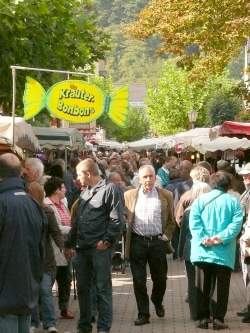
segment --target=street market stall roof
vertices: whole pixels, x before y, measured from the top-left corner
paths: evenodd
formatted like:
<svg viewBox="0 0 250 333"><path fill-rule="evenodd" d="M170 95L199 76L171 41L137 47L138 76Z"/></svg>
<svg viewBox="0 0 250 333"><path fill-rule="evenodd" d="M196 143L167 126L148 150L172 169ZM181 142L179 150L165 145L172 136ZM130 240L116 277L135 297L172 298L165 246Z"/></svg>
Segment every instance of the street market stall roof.
<svg viewBox="0 0 250 333"><path fill-rule="evenodd" d="M175 150L178 152L183 151L181 150L185 147L191 146L192 139L199 137L200 138L204 137L207 138L209 137L210 128L196 128L186 132L182 132L175 135L174 138L174 142Z"/></svg>
<svg viewBox="0 0 250 333"><path fill-rule="evenodd" d="M248 123L244 123L228 121L226 121L221 125L219 125L214 127L210 129L209 136L211 140L213 140L220 136L243 138L246 137L250 139L250 124Z"/></svg>
<svg viewBox="0 0 250 333"><path fill-rule="evenodd" d="M186 142L183 146L183 148L187 148L187 150L192 150L198 151L203 154L207 152L214 152L218 150L224 151L229 149L232 150L242 149L246 149L250 148L250 141L246 138L239 139L235 137L231 138L227 137L219 137L214 140L211 141L209 137L196 137L198 138L194 138L190 141Z"/></svg>
<svg viewBox="0 0 250 333"><path fill-rule="evenodd" d="M168 136L166 137L162 137L146 139L138 140L140 141L128 142L127 144L130 149L139 150L144 149L148 150L149 149L160 149L158 148L166 149L170 149L173 147L174 137L172 136Z"/></svg>
<svg viewBox="0 0 250 333"><path fill-rule="evenodd" d="M108 149L116 149L121 150L125 148L125 146L123 144L116 141L111 141L107 140L107 141L100 142L98 145L101 147L106 147Z"/></svg>
<svg viewBox="0 0 250 333"><path fill-rule="evenodd" d="M54 149L64 150L67 147L73 150L83 150L85 146L84 144L85 142L82 133L74 128L65 128L43 127L33 127L34 132L39 142L42 149L46 148L51 150Z"/></svg>
<svg viewBox="0 0 250 333"><path fill-rule="evenodd" d="M19 117L15 117L14 122L14 143L13 140L13 118L6 116L0 116L0 145L11 146L17 145L16 146L22 149L27 149L33 152L40 151L41 149L38 140L35 135L32 126L27 123L23 118Z"/></svg>

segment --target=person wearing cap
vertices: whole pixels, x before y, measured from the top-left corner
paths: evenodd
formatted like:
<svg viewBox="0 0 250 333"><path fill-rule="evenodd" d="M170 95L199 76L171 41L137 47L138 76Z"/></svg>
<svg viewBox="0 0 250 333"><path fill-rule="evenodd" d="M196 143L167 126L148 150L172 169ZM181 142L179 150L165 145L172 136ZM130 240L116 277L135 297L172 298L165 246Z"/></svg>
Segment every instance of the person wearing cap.
<svg viewBox="0 0 250 333"><path fill-rule="evenodd" d="M217 163L217 167L218 171L227 171L227 166L228 168L229 164L226 160L219 160Z"/></svg>
<svg viewBox="0 0 250 333"><path fill-rule="evenodd" d="M242 322L246 323L250 323L250 282L249 284L250 276L250 259L246 255L246 251L244 251L245 246L246 234L245 234L250 224L248 215L250 208L250 163L247 163L242 170L237 173L243 177L244 186L245 184L246 189L243 193L240 198L240 202L242 207L243 213L243 222L242 235L240 239L241 255L242 268L243 276L244 283L246 288L247 304L246 308L237 312L237 316L242 316Z"/></svg>

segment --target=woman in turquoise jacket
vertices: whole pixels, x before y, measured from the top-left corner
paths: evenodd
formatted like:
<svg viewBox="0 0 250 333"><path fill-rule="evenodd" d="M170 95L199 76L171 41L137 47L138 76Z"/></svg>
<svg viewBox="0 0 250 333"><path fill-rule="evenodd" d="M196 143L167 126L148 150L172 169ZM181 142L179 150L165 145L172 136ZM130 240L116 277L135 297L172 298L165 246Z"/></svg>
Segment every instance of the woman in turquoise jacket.
<svg viewBox="0 0 250 333"><path fill-rule="evenodd" d="M213 276L216 276L217 288L217 305L213 314L213 329L223 329L228 327L224 322L224 318L227 311L231 272L234 267L236 244L236 238L241 229L243 217L240 202L234 197L226 193L231 188L231 177L225 172L220 171L211 176L211 185L212 191L197 198L192 205L190 215L190 229L192 237L191 242L191 262L203 269L204 275L202 310L202 318L196 327L208 329L208 320L210 313L209 308L210 292L213 281Z"/></svg>

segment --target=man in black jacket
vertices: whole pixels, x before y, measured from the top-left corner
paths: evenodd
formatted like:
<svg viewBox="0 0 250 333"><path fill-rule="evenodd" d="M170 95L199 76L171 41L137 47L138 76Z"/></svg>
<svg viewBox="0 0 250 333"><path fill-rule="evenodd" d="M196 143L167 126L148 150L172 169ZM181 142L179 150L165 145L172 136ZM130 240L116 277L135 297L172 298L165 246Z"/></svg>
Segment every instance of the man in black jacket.
<svg viewBox="0 0 250 333"><path fill-rule="evenodd" d="M42 275L42 270L44 255L44 233L47 221L40 205L29 195L25 191L24 183L21 179L21 163L14 154L8 153L0 156L0 268L0 333L13 332L23 333L29 332L30 320L30 315L35 308L38 300L39 286Z"/></svg>
<svg viewBox="0 0 250 333"><path fill-rule="evenodd" d="M121 232L123 217L123 204L119 189L113 184L104 179L100 176L97 164L92 159L88 158L77 164L77 172L78 178L86 189L81 195L74 217L73 224L66 242L64 254L68 257L72 255L71 247L76 249L75 263L79 305L80 309L80 318L78 322L78 327L79 333L88 333L92 332L92 327L91 322L92 312L91 291L94 284L96 288L97 299L99 312L97 323L97 329L99 333L106 333L110 331L112 320L112 298L111 265L112 247L119 238Z"/></svg>

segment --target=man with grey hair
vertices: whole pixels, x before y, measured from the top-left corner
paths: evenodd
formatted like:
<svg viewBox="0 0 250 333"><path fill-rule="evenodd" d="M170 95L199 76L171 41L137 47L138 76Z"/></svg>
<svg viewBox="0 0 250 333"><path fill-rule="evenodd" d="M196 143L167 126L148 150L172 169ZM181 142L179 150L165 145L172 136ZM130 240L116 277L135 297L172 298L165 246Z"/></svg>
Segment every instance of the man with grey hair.
<svg viewBox="0 0 250 333"><path fill-rule="evenodd" d="M141 158L139 161L139 167L143 166L144 165L152 165L151 161L147 158ZM132 183L134 187L139 188L141 184L139 183L138 178L138 173L135 173L135 175L133 179ZM155 186L160 187L158 188L163 188L162 182L161 178L157 175L156 174L156 179Z"/></svg>
<svg viewBox="0 0 250 333"><path fill-rule="evenodd" d="M44 166L42 162L39 158L28 158L25 162L25 172L27 176L29 182L36 182L40 184L43 187L44 184L46 180L47 179L43 177L44 170Z"/></svg>
<svg viewBox="0 0 250 333"><path fill-rule="evenodd" d="M137 326L149 323L150 314L149 309L149 298L147 292L147 275L146 271L147 264L149 264L153 287L151 299L155 307L156 313L158 317L164 317L165 311L163 304L163 298L165 293L168 267L167 265L166 254L169 253L171 245L170 242L175 226L172 207L173 207L173 194L169 191L157 188L155 185L156 178L155 171L152 165L144 165L140 167L138 179L142 187L125 192L125 204L127 211L128 230L127 231L125 256L130 258L131 269L133 277L134 290L138 309L138 317L134 323Z"/></svg>

